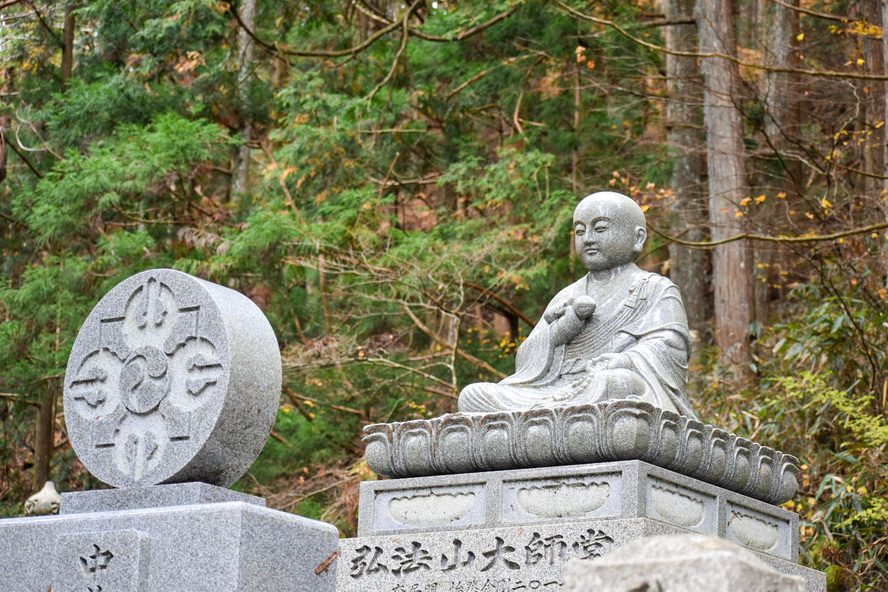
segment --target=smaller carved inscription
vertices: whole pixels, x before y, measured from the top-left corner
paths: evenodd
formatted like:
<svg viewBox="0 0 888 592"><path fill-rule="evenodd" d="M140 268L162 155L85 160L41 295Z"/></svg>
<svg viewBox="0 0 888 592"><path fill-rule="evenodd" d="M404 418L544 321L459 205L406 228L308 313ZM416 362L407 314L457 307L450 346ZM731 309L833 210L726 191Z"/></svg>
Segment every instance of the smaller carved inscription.
<svg viewBox="0 0 888 592"><path fill-rule="evenodd" d="M557 580L542 579L494 578L474 578L465 580L454 580L442 582L414 583L396 583L388 590L392 592L504 592L549 591L560 589L562 584Z"/></svg>

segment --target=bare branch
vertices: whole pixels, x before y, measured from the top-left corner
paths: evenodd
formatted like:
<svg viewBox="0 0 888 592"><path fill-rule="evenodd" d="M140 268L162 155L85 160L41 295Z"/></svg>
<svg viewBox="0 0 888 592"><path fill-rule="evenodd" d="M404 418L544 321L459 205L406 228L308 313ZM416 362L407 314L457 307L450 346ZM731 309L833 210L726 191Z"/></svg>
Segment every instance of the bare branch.
<svg viewBox="0 0 888 592"><path fill-rule="evenodd" d="M453 90L444 97L449 100L449 99L463 90L471 84L489 74L491 70L483 70L483 71L471 77Z"/></svg>
<svg viewBox="0 0 888 592"><path fill-rule="evenodd" d="M29 230L29 226L25 223L10 216L0 211L0 216L8 221L21 227L25 229L25 230Z"/></svg>
<svg viewBox="0 0 888 592"><path fill-rule="evenodd" d="M24 395L13 393L0 393L0 398L8 398L17 400L19 402L38 407L41 407L42 404L39 402L29 400L23 397Z"/></svg>
<svg viewBox="0 0 888 592"><path fill-rule="evenodd" d="M410 34L428 41L439 42L449 42L461 40L475 35L505 19L512 15L517 9L521 7L521 3L517 3L513 7L485 22L460 33L453 37L443 37L431 35L421 32L416 29L410 29Z"/></svg>
<svg viewBox="0 0 888 592"><path fill-rule="evenodd" d="M468 282L463 282L465 286L479 291L495 300L526 323L533 329L536 325L534 322L517 308L508 301L488 289L476 284Z"/></svg>
<svg viewBox="0 0 888 592"><path fill-rule="evenodd" d="M644 23L645 26L650 27L654 27L678 25L696 25L696 20L692 17L680 17L682 18L660 19Z"/></svg>
<svg viewBox="0 0 888 592"><path fill-rule="evenodd" d="M412 10L406 13L401 23L403 29L399 46L391 67L389 71L383 79L367 96L368 101L372 100L376 93L388 83L394 76L408 43L409 37L408 31L409 27L408 19Z"/></svg>
<svg viewBox="0 0 888 592"><path fill-rule="evenodd" d="M289 397L294 404L298 404L298 401L307 401L313 404L325 406L334 409L354 414L366 419L366 414L359 410L334 404L321 401L317 399L296 393L288 388L282 388L283 392Z"/></svg>
<svg viewBox="0 0 888 592"><path fill-rule="evenodd" d="M48 24L41 13L34 4L33 0L27 0L28 5L29 4L36 15L42 27L48 31L56 43L59 47L63 47L64 45L62 38L58 35L54 29Z"/></svg>
<svg viewBox="0 0 888 592"><path fill-rule="evenodd" d="M10 147L28 167L38 179L42 179L43 177L42 173L35 167L19 148L16 142L9 142L8 138L3 130L0 130L0 142Z"/></svg>
<svg viewBox="0 0 888 592"><path fill-rule="evenodd" d="M429 373L414 367L404 365L387 358L379 357L362 359L360 362L403 370L407 372L417 374L428 380L439 384L448 389L446 393L440 389L434 389L434 391L448 396L453 397L456 389L454 384L449 383ZM434 387L424 387L430 390Z"/></svg>
<svg viewBox="0 0 888 592"><path fill-rule="evenodd" d="M860 234L864 234L888 228L888 223L879 223L872 225L825 235L779 236L759 235L747 233L739 234L716 241L708 241L700 242L684 241L668 235L662 231L648 224L650 230L662 238L672 243L692 248L706 249L741 240L754 240L767 242L791 244L832 241Z"/></svg>
<svg viewBox="0 0 888 592"><path fill-rule="evenodd" d="M770 0L774 3L797 12L829 20L846 23L850 22L852 20L848 17L843 17L826 13L816 11L796 6L783 2L780 0Z"/></svg>
<svg viewBox="0 0 888 592"><path fill-rule="evenodd" d="M448 343L423 323L410 309L408 305L404 304L403 308L416 326L434 340L434 341L450 350L455 350L456 354L501 379L507 376L500 372L482 360L466 352L459 348L454 348L453 344Z"/></svg>

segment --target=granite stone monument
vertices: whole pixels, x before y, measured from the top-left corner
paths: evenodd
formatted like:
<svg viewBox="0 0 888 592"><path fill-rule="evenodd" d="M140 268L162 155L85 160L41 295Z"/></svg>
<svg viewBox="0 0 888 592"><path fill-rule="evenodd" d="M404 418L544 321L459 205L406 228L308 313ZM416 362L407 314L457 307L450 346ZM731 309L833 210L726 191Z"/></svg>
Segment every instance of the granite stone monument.
<svg viewBox="0 0 888 592"><path fill-rule="evenodd" d="M173 270L157 269L134 275L110 290L87 318L72 349L65 380L64 407L70 441L86 468L114 489L61 494L60 515L0 520L0 567L2 592L70 592L334 591L338 532L333 526L265 508L265 500L228 489L251 466L268 438L277 411L281 385L281 359L274 332L259 308L240 293Z"/></svg>
<svg viewBox="0 0 888 592"><path fill-rule="evenodd" d="M802 577L809 592L825 591L824 575L798 565L798 516L778 506L795 495L799 467L796 458L701 422L692 409L686 392L690 337L678 289L666 278L639 269L634 263L646 240L644 214L629 197L606 191L582 199L574 214L575 250L589 273L556 295L517 354L515 373L501 382L470 384L459 393L459 413L432 419L366 426L364 431L368 466L389 480L362 483L358 538L341 541L340 592L371 589L424 592L554 590L563 586L562 567L567 561L591 562L631 542L660 534L706 534L745 548L781 574Z"/></svg>
<svg viewBox="0 0 888 592"><path fill-rule="evenodd" d="M590 195L580 202L574 213L574 232L576 252L589 273L558 293L547 307L542 318L517 352L515 373L497 384L485 383L469 384L459 395L459 412L490 412L595 403L607 400L635 400L648 402L658 408L696 418L685 394L691 340L685 313L677 287L665 277L641 270L633 263L643 248L647 235L644 215L638 204L620 193L601 192Z"/></svg>

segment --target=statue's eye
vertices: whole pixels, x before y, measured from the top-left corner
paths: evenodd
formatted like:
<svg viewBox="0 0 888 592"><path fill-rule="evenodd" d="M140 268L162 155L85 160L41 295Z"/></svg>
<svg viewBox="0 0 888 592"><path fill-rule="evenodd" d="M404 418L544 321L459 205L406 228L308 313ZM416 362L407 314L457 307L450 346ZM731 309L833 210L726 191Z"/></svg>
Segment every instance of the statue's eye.
<svg viewBox="0 0 888 592"><path fill-rule="evenodd" d="M597 232L604 232L608 229L608 225L606 224L597 224L593 229Z"/></svg>
<svg viewBox="0 0 888 592"><path fill-rule="evenodd" d="M584 234L584 228L580 227L577 227L575 230L575 235L580 236Z"/></svg>

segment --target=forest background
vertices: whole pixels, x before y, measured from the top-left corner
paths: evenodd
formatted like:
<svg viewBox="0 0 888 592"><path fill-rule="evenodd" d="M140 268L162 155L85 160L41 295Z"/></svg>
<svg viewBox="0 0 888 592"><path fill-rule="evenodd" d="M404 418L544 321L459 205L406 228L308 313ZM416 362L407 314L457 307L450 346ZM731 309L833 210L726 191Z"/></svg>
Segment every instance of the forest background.
<svg viewBox="0 0 888 592"><path fill-rule="evenodd" d="M278 333L285 371L282 406L267 449L237 487L267 497L270 506L334 522L346 536L355 533L358 482L375 477L362 460L361 425L451 413L461 386L510 374L515 350L555 293L581 273L571 252L571 213L579 198L596 190L615 189L633 196L647 212L650 238L639 265L669 275L682 291L696 340L689 395L703 420L800 457L803 467L799 494L785 506L801 514L802 563L828 572L830 590L888 590L888 456L888 361L886 75L888 5L879 0L413 0L410 4L385 0L129 0L0 0L0 423L0 515L20 515L23 500L50 478L64 491L98 487L69 447L60 402L67 356L81 324L93 305L117 282L145 268L173 267L245 292L264 310Z"/></svg>

